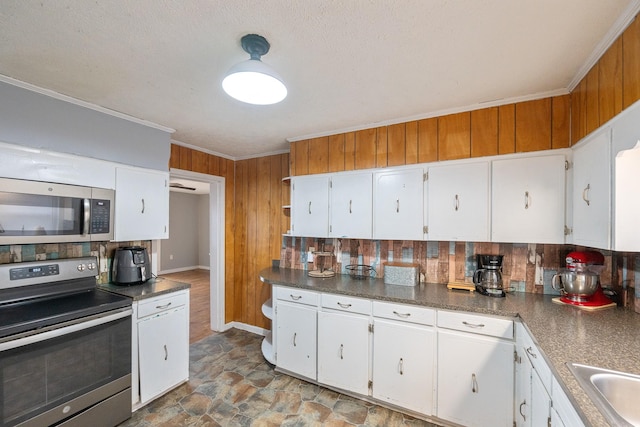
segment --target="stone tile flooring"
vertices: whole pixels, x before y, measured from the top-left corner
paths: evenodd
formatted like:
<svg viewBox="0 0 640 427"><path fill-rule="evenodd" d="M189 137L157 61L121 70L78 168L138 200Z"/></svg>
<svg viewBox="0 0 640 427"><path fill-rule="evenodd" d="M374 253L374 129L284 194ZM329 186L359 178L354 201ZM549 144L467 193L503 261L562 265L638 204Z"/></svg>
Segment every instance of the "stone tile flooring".
<svg viewBox="0 0 640 427"><path fill-rule="evenodd" d="M360 426L420 426L435 427L435 425L370 403L358 400L277 372L264 359L261 353L261 336L235 329L222 333L214 334L190 345L190 380L162 397L135 412L131 418L119 427L182 426L206 427L225 426L265 426L329 426L333 427Z"/></svg>

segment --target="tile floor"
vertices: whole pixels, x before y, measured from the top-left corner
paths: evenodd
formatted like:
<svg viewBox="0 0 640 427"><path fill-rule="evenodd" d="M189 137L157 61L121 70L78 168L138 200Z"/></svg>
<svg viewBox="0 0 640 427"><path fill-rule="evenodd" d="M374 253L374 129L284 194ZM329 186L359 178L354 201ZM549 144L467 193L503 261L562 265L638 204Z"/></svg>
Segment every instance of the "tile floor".
<svg viewBox="0 0 640 427"><path fill-rule="evenodd" d="M277 372L263 358L261 352L261 336L235 329L211 335L190 346L190 380L162 397L135 412L132 418L118 427L183 426L205 427L228 426L297 426L329 426L333 427L360 426L418 426L435 427L435 425L373 404L358 400Z"/></svg>

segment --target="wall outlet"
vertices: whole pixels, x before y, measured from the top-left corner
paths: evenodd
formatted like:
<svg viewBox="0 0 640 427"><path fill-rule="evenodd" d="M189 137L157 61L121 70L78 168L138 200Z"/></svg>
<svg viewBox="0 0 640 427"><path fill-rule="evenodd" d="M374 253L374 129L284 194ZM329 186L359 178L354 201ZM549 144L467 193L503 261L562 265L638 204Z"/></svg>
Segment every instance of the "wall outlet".
<svg viewBox="0 0 640 427"><path fill-rule="evenodd" d="M310 263L314 262L314 255L313 251L310 250L307 254L307 262Z"/></svg>

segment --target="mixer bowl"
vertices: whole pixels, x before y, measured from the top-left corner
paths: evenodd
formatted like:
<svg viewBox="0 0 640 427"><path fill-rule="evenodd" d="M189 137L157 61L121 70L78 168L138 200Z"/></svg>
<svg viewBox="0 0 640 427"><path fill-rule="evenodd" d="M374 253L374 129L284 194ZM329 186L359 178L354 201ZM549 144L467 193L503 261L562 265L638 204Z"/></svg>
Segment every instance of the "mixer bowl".
<svg viewBox="0 0 640 427"><path fill-rule="evenodd" d="M570 296L581 297L587 297L593 295L596 291L598 287L598 283L599 275L595 273L587 271L582 272L568 271L562 271L552 277L552 287Z"/></svg>

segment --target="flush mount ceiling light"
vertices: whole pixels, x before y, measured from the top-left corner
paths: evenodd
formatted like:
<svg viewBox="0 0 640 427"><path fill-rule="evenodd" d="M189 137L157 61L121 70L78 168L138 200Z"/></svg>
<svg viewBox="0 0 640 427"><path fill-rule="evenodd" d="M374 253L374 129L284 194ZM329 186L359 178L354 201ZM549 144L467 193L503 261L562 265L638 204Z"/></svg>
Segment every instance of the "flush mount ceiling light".
<svg viewBox="0 0 640 427"><path fill-rule="evenodd" d="M287 90L280 76L267 65L259 59L269 51L270 45L264 37L254 34L248 34L241 38L242 48L250 55L250 59L237 64L231 68L222 82L222 86L225 92L232 97L242 102L259 105L275 104L283 100L287 95Z"/></svg>

